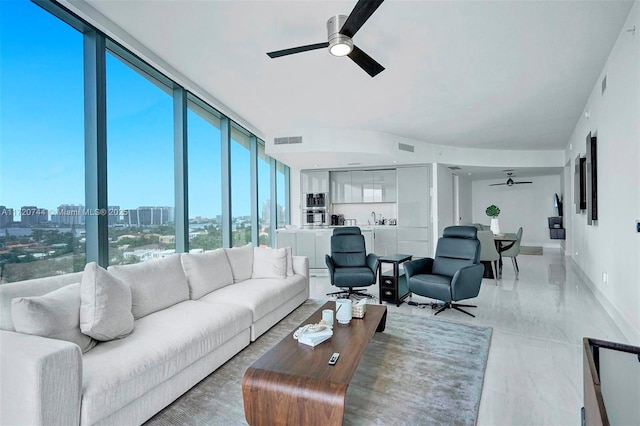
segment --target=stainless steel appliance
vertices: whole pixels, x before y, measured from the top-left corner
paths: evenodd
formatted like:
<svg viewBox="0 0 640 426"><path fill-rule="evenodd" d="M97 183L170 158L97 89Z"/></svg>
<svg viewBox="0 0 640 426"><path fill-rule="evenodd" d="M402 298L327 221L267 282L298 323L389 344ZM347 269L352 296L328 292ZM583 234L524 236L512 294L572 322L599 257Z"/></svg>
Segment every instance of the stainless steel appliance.
<svg viewBox="0 0 640 426"><path fill-rule="evenodd" d="M307 193L306 196L306 208L326 208L327 194L325 193Z"/></svg>
<svg viewBox="0 0 640 426"><path fill-rule="evenodd" d="M327 224L326 214L326 210L322 209L308 209L304 211L305 223L308 226L321 226Z"/></svg>

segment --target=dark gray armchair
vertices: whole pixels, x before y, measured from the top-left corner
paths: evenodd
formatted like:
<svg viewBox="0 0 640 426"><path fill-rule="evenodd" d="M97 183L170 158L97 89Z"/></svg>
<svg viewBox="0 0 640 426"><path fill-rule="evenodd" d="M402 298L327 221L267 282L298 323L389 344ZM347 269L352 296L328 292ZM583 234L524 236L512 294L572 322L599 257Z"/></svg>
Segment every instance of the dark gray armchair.
<svg viewBox="0 0 640 426"><path fill-rule="evenodd" d="M374 297L363 290L353 289L357 287L365 287L375 284L378 265L378 256L372 253L366 254L364 237L359 227L343 227L334 229L331 239L331 255L326 255L325 259L329 271L331 284L342 289L341 291L326 294L331 295L349 297L353 295L357 297Z"/></svg>
<svg viewBox="0 0 640 426"><path fill-rule="evenodd" d="M477 229L473 226L452 226L444 229L443 236L438 241L435 258L425 258L403 263L409 291L415 294L444 302L444 304L434 315L448 309L452 308L474 317L474 315L460 308L463 307L476 307L475 305L457 304L452 302L478 297L484 271L484 266L479 262L480 250L480 243L477 237ZM409 305L428 305L410 301Z"/></svg>

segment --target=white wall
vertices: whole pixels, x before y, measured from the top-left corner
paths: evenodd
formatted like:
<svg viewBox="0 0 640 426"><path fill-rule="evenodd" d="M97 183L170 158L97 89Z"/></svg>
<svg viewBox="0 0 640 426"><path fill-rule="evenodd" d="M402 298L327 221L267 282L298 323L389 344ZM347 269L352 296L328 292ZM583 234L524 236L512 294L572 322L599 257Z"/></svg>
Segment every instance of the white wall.
<svg viewBox="0 0 640 426"><path fill-rule="evenodd" d="M487 207L494 204L500 208L501 212L498 218L501 232L516 232L521 225L523 229L522 245L560 248L559 240L550 239L547 217L557 216L554 206L554 195L561 192L560 181L560 175L555 176L539 176L525 179L534 183L531 184L492 186L489 186L497 180L488 180L472 181L472 188L473 193L472 208L473 223L490 224L490 219L485 212Z"/></svg>
<svg viewBox="0 0 640 426"><path fill-rule="evenodd" d="M459 176L458 182L459 184L458 192L459 200L459 216L460 224L466 224L473 223L473 209L472 202L473 198L472 193L472 181L463 176Z"/></svg>
<svg viewBox="0 0 640 426"><path fill-rule="evenodd" d="M436 228L438 231L438 237L441 236L444 229L445 228L454 224L453 174L449 168L441 164L437 164L436 171L436 183L434 186L435 196L437 199Z"/></svg>
<svg viewBox="0 0 640 426"><path fill-rule="evenodd" d="M586 223L586 213L576 214L571 193L571 203L566 203L565 211L569 214L572 249L571 256L586 275L596 296L605 307L632 344L640 345L640 234L635 231L635 221L640 219L640 4L636 1L621 31L617 41L585 107L584 112L589 112L589 119L582 115L566 148L566 160L573 159L579 154L585 155L587 133L596 134L598 139L597 165L598 187L598 222L591 226ZM601 81L606 73L608 82L606 92L601 95ZM605 271L608 275L608 282L604 283L602 277ZM626 32L635 25L635 33Z"/></svg>

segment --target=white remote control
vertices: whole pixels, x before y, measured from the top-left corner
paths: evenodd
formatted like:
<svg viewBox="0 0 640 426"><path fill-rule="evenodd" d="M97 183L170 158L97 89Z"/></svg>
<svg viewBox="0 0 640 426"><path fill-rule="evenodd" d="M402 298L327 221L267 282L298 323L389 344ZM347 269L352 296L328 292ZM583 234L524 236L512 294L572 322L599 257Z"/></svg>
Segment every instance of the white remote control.
<svg viewBox="0 0 640 426"><path fill-rule="evenodd" d="M334 353L331 357L328 363L330 365L335 365L337 361L340 354L338 353Z"/></svg>

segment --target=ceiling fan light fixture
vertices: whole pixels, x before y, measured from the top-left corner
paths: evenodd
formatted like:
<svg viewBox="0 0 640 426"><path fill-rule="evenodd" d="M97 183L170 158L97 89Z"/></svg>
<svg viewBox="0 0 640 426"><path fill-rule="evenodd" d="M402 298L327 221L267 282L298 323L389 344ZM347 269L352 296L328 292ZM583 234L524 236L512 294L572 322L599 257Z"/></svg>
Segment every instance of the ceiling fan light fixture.
<svg viewBox="0 0 640 426"><path fill-rule="evenodd" d="M335 56L339 57L348 55L353 49L353 44L351 40L344 36L340 36L346 40L341 41L337 41L332 44L330 44L329 49L330 53Z"/></svg>
<svg viewBox="0 0 640 426"><path fill-rule="evenodd" d="M353 49L353 43L350 37L339 33L348 17L345 15L338 15L333 17L332 17L327 21L327 25L329 48L331 54L339 57L348 55Z"/></svg>

